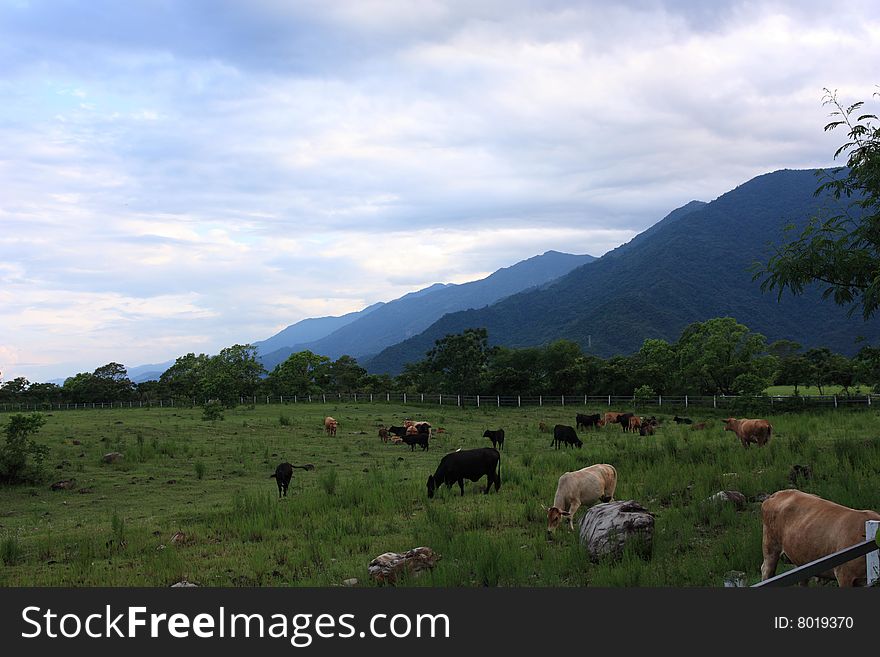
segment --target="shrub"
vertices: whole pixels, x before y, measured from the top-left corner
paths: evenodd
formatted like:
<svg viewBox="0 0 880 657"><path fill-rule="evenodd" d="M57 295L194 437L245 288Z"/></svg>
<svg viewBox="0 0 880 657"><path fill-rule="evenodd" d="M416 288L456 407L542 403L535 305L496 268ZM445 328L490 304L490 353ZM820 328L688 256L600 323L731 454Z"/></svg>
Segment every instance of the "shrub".
<svg viewBox="0 0 880 657"><path fill-rule="evenodd" d="M210 400L204 406L202 420L213 422L224 419L224 408L221 402L217 400Z"/></svg>
<svg viewBox="0 0 880 657"><path fill-rule="evenodd" d="M42 465L48 453L48 447L37 443L29 437L35 433L45 424L46 420L44 416L38 413L34 413L28 416L20 414L11 416L7 425L4 430L6 437L6 442L0 449L0 482L12 484L31 482L38 482L42 477Z"/></svg>
<svg viewBox="0 0 880 657"><path fill-rule="evenodd" d="M203 479L206 469L204 463L201 461L196 461L194 465L196 475L199 480Z"/></svg>

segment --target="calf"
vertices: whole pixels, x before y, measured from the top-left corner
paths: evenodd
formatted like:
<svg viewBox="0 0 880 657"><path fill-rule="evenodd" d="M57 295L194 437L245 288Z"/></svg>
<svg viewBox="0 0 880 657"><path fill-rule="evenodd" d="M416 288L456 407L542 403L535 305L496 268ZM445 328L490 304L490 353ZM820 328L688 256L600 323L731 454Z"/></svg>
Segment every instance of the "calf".
<svg viewBox="0 0 880 657"><path fill-rule="evenodd" d="M383 427L379 429L378 434L383 443L387 443L389 439L389 431L385 428Z"/></svg>
<svg viewBox="0 0 880 657"><path fill-rule="evenodd" d="M293 473L293 468L308 470L314 470L314 464L294 465L288 462L284 462L277 466L274 474L270 475L270 478L275 478L278 488L279 498L287 496L288 489Z"/></svg>
<svg viewBox="0 0 880 657"><path fill-rule="evenodd" d="M434 474L429 477L427 483L428 497L433 498L436 490L444 483L448 487L457 482L460 488L462 497L464 493L464 479L477 481L485 475L487 479L486 495L494 482L496 492L500 490L501 483L500 472L500 454L495 448L480 448L468 450L461 450L445 455L441 460Z"/></svg>
<svg viewBox="0 0 880 657"><path fill-rule="evenodd" d="M880 514L869 510L855 510L798 490L788 489L774 493L762 503L763 559L761 570L762 581L774 576L780 555L784 553L792 563L800 566L865 540L865 520L880 520ZM836 579L840 588L866 585L866 558L862 556L821 573L819 577L825 579Z"/></svg>
<svg viewBox="0 0 880 657"><path fill-rule="evenodd" d="M576 417L576 428L578 429L582 428L586 429L590 427L596 428L600 426L601 418L600 414L591 414L593 415L577 414Z"/></svg>
<svg viewBox="0 0 880 657"><path fill-rule="evenodd" d="M680 417L676 415L676 416L673 417L673 421L677 423L678 424L692 424L693 421L689 418L684 417Z"/></svg>
<svg viewBox="0 0 880 657"><path fill-rule="evenodd" d="M564 425L554 425L554 438L550 445L555 446L557 450L563 442L567 447L574 445L579 448L581 448L583 444L577 435L574 428Z"/></svg>
<svg viewBox="0 0 880 657"><path fill-rule="evenodd" d="M628 427L629 431L632 432L638 431L641 433L642 422L642 418L638 416L633 415L629 420Z"/></svg>
<svg viewBox="0 0 880 657"><path fill-rule="evenodd" d="M597 501L608 502L613 498L617 483L617 473L614 467L608 464L595 464L574 472L567 472L559 477L556 493L554 499L553 507L547 509L548 521L547 533L549 539L563 517L567 517L573 531L573 517L581 505L591 505Z"/></svg>
<svg viewBox="0 0 880 657"><path fill-rule="evenodd" d="M504 430L500 429L496 431L489 430L487 429L482 436L485 438L489 438L492 442L494 449L499 447L503 450L504 441L505 437Z"/></svg>
<svg viewBox="0 0 880 657"><path fill-rule="evenodd" d="M403 442L411 446L411 451L414 451L415 445L420 445L425 452L429 447L429 434L416 432L411 434L407 433L403 438Z"/></svg>
<svg viewBox="0 0 880 657"><path fill-rule="evenodd" d="M725 422L724 431L733 431L739 438L743 446L747 448L751 443L755 443L759 446L765 446L771 437L772 426L767 420L761 419L742 419L728 418Z"/></svg>
<svg viewBox="0 0 880 657"><path fill-rule="evenodd" d="M326 433L330 436L335 436L336 434L338 423L334 418L329 416L325 418L324 423Z"/></svg>

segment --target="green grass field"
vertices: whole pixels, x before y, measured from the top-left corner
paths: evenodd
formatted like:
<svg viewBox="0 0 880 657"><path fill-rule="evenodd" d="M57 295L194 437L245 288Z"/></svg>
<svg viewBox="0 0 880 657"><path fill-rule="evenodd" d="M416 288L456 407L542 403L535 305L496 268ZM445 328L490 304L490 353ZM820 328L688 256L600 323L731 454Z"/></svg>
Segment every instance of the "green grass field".
<svg viewBox="0 0 880 657"><path fill-rule="evenodd" d="M761 558L760 507L753 501L744 512L708 504L704 499L720 490L738 490L749 497L786 488L792 464L809 464L815 476L800 488L855 508L880 508L880 440L877 436L877 414L871 410L769 416L776 432L768 447L744 449L718 419L692 412L694 420L711 419L708 430L695 431L666 422L654 437L631 436L612 426L596 432L580 432L584 449L552 450L549 435L538 432L538 422L571 424L582 407L503 409L354 404L298 405L227 409L224 421L203 422L201 409L126 409L52 412L36 438L51 447L45 485L0 488L0 586L167 586L184 578L204 586L335 586L352 576L368 587L367 563L381 553L428 545L443 556L434 571L404 583L415 586L719 586L728 570L744 570L750 583L758 581ZM592 564L567 525L548 543L543 505L550 506L560 474L599 462L612 463L620 473L616 499L636 499L656 514L653 556L649 561L627 553L619 563ZM465 496L444 487L434 500L427 499L425 481L446 451L489 445L482 431L502 427L508 435L501 461L501 493L482 494L486 479L466 485ZM377 424L398 424L408 416L446 428L426 452L378 440ZM314 471L295 470L288 499L278 500L273 471L283 461L315 464ZM328 413L340 422L336 438L324 436L322 420ZM75 478L73 490L50 491L51 482ZM103 453L122 451L123 463L102 464ZM183 532L183 541L170 542L175 532Z"/></svg>

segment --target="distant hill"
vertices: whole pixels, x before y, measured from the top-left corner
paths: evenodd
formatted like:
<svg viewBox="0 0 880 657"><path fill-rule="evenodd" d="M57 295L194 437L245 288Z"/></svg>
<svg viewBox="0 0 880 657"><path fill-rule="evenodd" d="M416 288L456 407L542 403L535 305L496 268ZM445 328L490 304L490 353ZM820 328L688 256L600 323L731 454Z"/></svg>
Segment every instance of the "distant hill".
<svg viewBox="0 0 880 657"><path fill-rule="evenodd" d="M339 316L331 316L316 318L308 318L295 323L287 327L278 333L264 340L251 343L258 348L258 353L263 356L279 349L320 339L349 324L381 307L385 303L379 302L358 311Z"/></svg>
<svg viewBox="0 0 880 657"><path fill-rule="evenodd" d="M803 227L810 217L823 210L841 206L831 197L813 197L818 181L814 171L784 170L756 177L709 203L690 202L625 244L586 267L580 267L546 287L513 295L486 308L447 314L422 333L389 348L365 363L370 372L400 373L404 363L423 359L435 340L470 327L487 327L491 343L516 347L540 345L563 337L577 342L592 353L605 357L636 352L646 338L662 338L674 342L689 323L729 315L772 341L785 338L800 342L804 347L827 346L840 353L852 354L859 350L855 340L862 335L875 343L880 336L880 321L864 322L860 316L847 317L846 310L821 297L815 289L797 298L786 293L779 303L775 293L762 294L748 267L756 261L766 261L771 245L780 243L787 223Z"/></svg>
<svg viewBox="0 0 880 657"><path fill-rule="evenodd" d="M135 383L142 383L146 381L157 380L169 368L175 363L175 359L158 364L151 364L143 365L127 368L127 374L129 379Z"/></svg>
<svg viewBox="0 0 880 657"><path fill-rule="evenodd" d="M575 268L596 260L593 256L568 254L555 251L547 252L501 269L483 279L463 284L435 285L387 303L319 340L288 346L262 356L263 365L270 370L292 353L306 349L333 359L346 354L362 359L421 332L446 313L472 308L481 308L510 295L529 289L536 289L566 274Z"/></svg>

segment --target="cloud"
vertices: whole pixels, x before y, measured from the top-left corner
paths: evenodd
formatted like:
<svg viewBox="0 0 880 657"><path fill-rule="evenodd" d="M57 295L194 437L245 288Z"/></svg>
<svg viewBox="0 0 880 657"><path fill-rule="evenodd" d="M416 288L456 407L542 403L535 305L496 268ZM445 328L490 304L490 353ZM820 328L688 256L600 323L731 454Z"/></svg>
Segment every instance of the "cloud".
<svg viewBox="0 0 880 657"><path fill-rule="evenodd" d="M880 28L869 2L848 3L831 13L820 2L704 2L636 0L621 3L404 1L131 3L34 0L0 5L0 185L0 334L2 375L78 367L90 370L112 359L134 364L261 339L306 316L340 314L438 282L465 282L549 249L601 255L695 197L706 201L767 170L828 165L843 136L821 132L828 110L820 105L824 87L839 88L846 101L868 99L875 90Z"/></svg>

